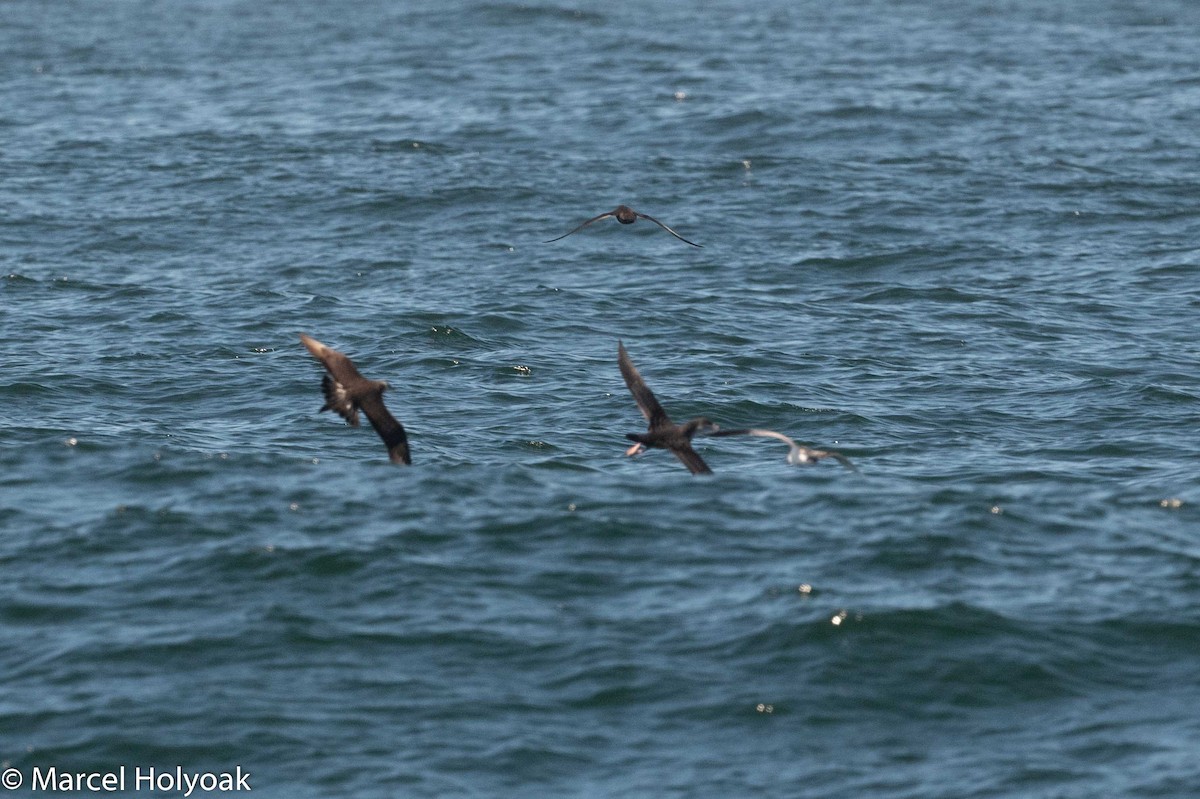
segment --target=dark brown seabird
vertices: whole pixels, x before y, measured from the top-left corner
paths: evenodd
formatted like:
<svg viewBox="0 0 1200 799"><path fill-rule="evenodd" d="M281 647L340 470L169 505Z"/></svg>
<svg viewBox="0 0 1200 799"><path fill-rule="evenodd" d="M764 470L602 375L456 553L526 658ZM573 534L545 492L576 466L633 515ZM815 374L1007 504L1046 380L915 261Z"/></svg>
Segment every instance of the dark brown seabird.
<svg viewBox="0 0 1200 799"><path fill-rule="evenodd" d="M825 458L831 458L837 461L850 470L856 470L848 458L836 452L809 448L798 444L788 436L771 430L761 429L738 429L734 430L723 430L712 434L716 436L726 436L745 435L774 438L788 444L789 448L787 462L792 465L812 465Z"/></svg>
<svg viewBox="0 0 1200 799"><path fill-rule="evenodd" d="M566 237L595 222L611 217L615 218L620 224L632 224L640 218L650 221L657 225L678 239L692 246L700 248L703 246L686 239L669 227L653 217L636 211L626 205L619 205L613 210L594 217L584 222L567 233L546 242L550 243Z"/></svg>
<svg viewBox="0 0 1200 799"><path fill-rule="evenodd" d="M353 426L359 426L358 411L361 409L388 449L389 457L392 463L410 465L411 459L404 427L389 413L382 400L382 394L388 387L387 382L370 380L362 376L349 357L302 333L299 338L313 356L322 362L327 372L323 377L322 386L326 401L320 411L334 410Z"/></svg>
<svg viewBox="0 0 1200 799"><path fill-rule="evenodd" d="M649 447L669 449L693 474L708 473L712 471L691 445L691 439L697 434L712 434L720 428L704 417L695 418L681 425L674 424L651 392L632 363L623 345L620 341L618 347L618 363L625 382L649 425L647 433L630 433L625 436L636 443L626 451L626 456L632 456Z"/></svg>

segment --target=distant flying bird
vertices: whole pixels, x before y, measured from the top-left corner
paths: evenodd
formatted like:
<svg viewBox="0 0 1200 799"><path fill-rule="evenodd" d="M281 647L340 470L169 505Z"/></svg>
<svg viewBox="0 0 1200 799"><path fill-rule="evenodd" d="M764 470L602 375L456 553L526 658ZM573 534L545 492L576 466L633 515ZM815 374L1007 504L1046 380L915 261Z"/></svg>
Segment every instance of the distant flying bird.
<svg viewBox="0 0 1200 799"><path fill-rule="evenodd" d="M669 449L694 474L712 472L701 457L691 446L691 439L697 434L712 434L720 428L704 417L695 418L682 425L673 424L632 363L623 345L620 341L618 347L618 363L625 382L649 425L647 433L630 433L625 436L636 443L625 452L626 456L634 456L648 447Z"/></svg>
<svg viewBox="0 0 1200 799"><path fill-rule="evenodd" d="M640 218L650 221L657 225L678 239L692 246L699 248L703 246L688 240L677 233L672 229L658 220L648 215L636 211L626 205L619 205L613 210L594 217L584 222L567 233L546 242L550 243L566 237L595 222L611 217L615 218L621 224L632 224Z"/></svg>
<svg viewBox="0 0 1200 799"><path fill-rule="evenodd" d="M353 426L359 425L358 411L362 410L386 446L392 463L410 465L411 460L404 427L389 413L382 400L382 393L389 387L386 382L370 380L362 376L349 358L343 354L302 333L299 338L313 356L322 362L327 372L322 381L322 387L326 401L320 411L334 410Z"/></svg>
<svg viewBox="0 0 1200 799"><path fill-rule="evenodd" d="M735 430L722 430L712 435L722 437L727 436L744 435L774 438L788 444L789 448L787 462L792 465L807 465L814 464L823 458L831 458L836 460L848 469L856 470L849 459L837 452L813 449L798 444L786 435L771 430L759 429L737 429Z"/></svg>

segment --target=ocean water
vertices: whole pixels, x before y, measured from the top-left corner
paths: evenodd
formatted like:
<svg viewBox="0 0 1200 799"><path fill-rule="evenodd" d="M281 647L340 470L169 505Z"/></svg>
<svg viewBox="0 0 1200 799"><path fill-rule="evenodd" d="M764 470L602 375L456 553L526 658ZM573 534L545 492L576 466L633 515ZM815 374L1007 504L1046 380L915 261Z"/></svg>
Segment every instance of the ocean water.
<svg viewBox="0 0 1200 799"><path fill-rule="evenodd" d="M74 795L183 795L133 782L134 771L243 772L258 797L1195 797L1200 786L1200 79L1200 7L1190 2L919 1L634 3L167 0L6 0L0 9L0 758L10 795L33 795L36 774L128 772L124 789L57 791ZM714 475L695 478L665 451L624 458L625 434L645 427L615 365L618 339L676 420L704 414L726 427L763 426L848 455L859 469L789 467L779 442L737 438L696 440ZM385 400L409 432L413 467L392 467L376 435L319 412L321 367L299 344L299 331L324 341L391 386ZM704 245L693 249L650 224L597 223L557 243L543 242L624 202Z"/></svg>

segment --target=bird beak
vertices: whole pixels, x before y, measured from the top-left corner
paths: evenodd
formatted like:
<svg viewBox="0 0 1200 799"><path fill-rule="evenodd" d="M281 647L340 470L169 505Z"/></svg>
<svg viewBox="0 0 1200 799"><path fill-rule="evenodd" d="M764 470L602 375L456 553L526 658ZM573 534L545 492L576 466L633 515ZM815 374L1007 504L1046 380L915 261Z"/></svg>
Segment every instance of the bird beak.
<svg viewBox="0 0 1200 799"><path fill-rule="evenodd" d="M631 457L637 455L645 449L644 445L639 442L628 448L625 453L626 456Z"/></svg>

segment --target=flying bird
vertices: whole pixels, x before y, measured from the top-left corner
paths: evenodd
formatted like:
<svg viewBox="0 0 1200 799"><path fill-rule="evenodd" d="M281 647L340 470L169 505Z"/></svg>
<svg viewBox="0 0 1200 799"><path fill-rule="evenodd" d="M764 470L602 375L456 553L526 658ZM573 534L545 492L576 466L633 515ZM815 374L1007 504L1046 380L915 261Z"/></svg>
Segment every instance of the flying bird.
<svg viewBox="0 0 1200 799"><path fill-rule="evenodd" d="M719 427L706 418L698 417L678 426L673 423L648 387L631 361L623 345L620 341L618 347L618 363L625 382L649 425L647 433L630 433L625 436L636 443L625 452L626 456L633 456L648 448L662 448L670 450L693 474L708 473L712 471L691 445L692 437L698 434L713 434Z"/></svg>
<svg viewBox="0 0 1200 799"><path fill-rule="evenodd" d="M566 237L593 223L610 217L614 218L621 224L632 224L640 218L650 221L657 225L678 239L692 246L699 248L703 246L695 243L681 236L672 229L658 220L648 215L636 211L626 205L619 205L613 210L594 217L582 223L567 233L546 242L550 243Z"/></svg>
<svg viewBox="0 0 1200 799"><path fill-rule="evenodd" d="M323 377L322 387L326 401L320 411L334 410L353 426L359 426L358 410L362 411L385 444L391 461L397 464L410 465L411 459L404 427L389 413L382 400L382 394L389 387L386 382L370 380L362 376L347 356L302 333L300 338L305 347L323 364L327 372Z"/></svg>
<svg viewBox="0 0 1200 799"><path fill-rule="evenodd" d="M798 444L788 436L771 430L753 429L722 430L712 434L716 436L728 436L743 435L774 438L788 444L789 448L787 462L792 465L812 465L825 458L832 458L850 470L856 470L848 458L836 452L809 448Z"/></svg>

